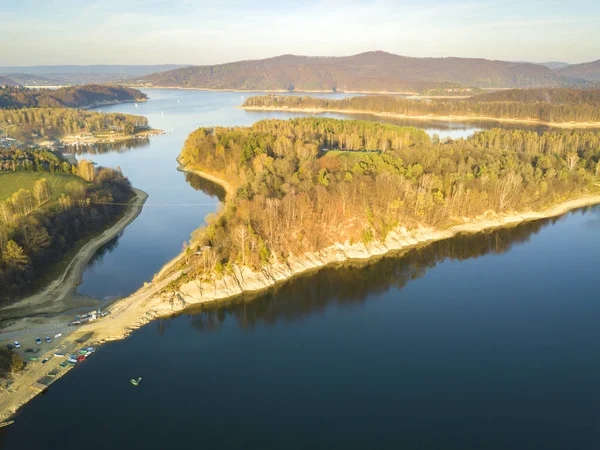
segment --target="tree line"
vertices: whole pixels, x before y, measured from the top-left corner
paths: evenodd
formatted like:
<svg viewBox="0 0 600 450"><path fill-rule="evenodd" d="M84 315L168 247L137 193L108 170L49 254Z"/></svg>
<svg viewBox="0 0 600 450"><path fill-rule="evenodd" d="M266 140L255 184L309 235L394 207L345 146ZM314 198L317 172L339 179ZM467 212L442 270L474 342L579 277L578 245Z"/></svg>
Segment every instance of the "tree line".
<svg viewBox="0 0 600 450"><path fill-rule="evenodd" d="M10 86L0 87L0 109L41 108L78 108L87 107L98 103L111 102L142 101L147 100L147 95L136 89L124 87L91 84L86 85L67 87L54 90L46 89L30 89L20 86Z"/></svg>
<svg viewBox="0 0 600 450"><path fill-rule="evenodd" d="M290 96L260 96L248 98L243 104L247 107L294 108L305 109L346 110L404 115L465 116L521 119L525 120L530 119L548 122L600 122L600 90L557 89L517 89L476 95L467 99L426 99L418 100L389 96L361 96L337 100L310 97Z"/></svg>
<svg viewBox="0 0 600 450"><path fill-rule="evenodd" d="M67 252L75 246L79 240L104 229L115 221L123 212L124 207L116 204L127 202L133 194L129 181L124 177L120 170L97 168L90 161L82 160L76 165L72 165L56 156L57 160L43 156L26 154L23 158L23 150L14 149L15 158L7 159L5 149L2 156L8 163L10 172L34 171L45 174L35 182L32 190L19 188L5 200L0 201L0 302L6 303L29 293L37 287L36 283L47 271L49 266L61 260ZM60 192L54 192L50 181L61 173L69 173L72 178ZM8 175L0 175L0 182Z"/></svg>
<svg viewBox="0 0 600 450"><path fill-rule="evenodd" d="M208 226L194 233L191 245L186 253L186 261L191 267L189 278L204 279L227 272L233 264L247 265L257 270L274 261L284 261L291 254L297 255L318 250L338 242L362 242L383 241L395 227L442 227L486 214L542 209L558 202L590 192L596 192L600 167L600 133L571 131L548 132L541 135L529 131L496 129L479 133L468 139L445 143L433 142L422 130L386 124L318 118L303 118L286 121L268 120L259 122L250 127L222 128L200 128L189 135L179 159L184 166L209 172L228 181L237 190L221 213L208 218Z"/></svg>
<svg viewBox="0 0 600 450"><path fill-rule="evenodd" d="M111 131L129 134L133 134L137 132L148 128L148 121L146 117L119 113L100 113L83 110L59 108L23 108L25 109L0 110L0 133L24 142L28 142L38 139L58 139L67 135L90 134L106 133Z"/></svg>

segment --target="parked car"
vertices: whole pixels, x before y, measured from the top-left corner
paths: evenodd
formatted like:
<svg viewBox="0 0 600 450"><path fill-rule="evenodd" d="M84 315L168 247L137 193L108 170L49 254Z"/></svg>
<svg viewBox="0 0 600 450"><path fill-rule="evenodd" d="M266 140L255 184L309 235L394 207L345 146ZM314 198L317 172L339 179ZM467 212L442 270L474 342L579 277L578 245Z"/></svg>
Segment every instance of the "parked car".
<svg viewBox="0 0 600 450"><path fill-rule="evenodd" d="M14 348L12 344L7 344L7 349L10 351L14 349L12 348Z"/></svg>
<svg viewBox="0 0 600 450"><path fill-rule="evenodd" d="M17 341L14 342L14 347L16 348L20 348L21 344L20 346L20 343Z"/></svg>
<svg viewBox="0 0 600 450"><path fill-rule="evenodd" d="M51 337L50 336L46 336L45 340L46 340L47 343L51 343L52 341Z"/></svg>
<svg viewBox="0 0 600 450"><path fill-rule="evenodd" d="M35 341L37 345L41 345L42 342L40 338L38 337L36 337Z"/></svg>

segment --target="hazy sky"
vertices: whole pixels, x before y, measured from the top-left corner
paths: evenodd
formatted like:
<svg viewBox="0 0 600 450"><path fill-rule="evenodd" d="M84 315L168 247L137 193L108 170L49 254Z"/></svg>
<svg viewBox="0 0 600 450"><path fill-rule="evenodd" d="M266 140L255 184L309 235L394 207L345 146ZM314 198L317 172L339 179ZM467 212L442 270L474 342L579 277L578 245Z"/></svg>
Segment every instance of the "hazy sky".
<svg viewBox="0 0 600 450"><path fill-rule="evenodd" d="M411 56L456 56L511 60L580 62L600 59L600 0L481 0L477 1L407 0L137 0L0 0L0 66L50 64L148 64L163 63L208 64L267 57L287 53L310 55L348 55L376 49Z"/></svg>

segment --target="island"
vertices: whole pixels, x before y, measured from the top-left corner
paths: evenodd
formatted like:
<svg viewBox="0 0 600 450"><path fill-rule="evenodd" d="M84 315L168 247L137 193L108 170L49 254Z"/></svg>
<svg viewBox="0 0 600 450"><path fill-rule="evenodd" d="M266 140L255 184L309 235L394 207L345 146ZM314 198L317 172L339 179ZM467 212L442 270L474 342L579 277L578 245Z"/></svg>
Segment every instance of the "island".
<svg viewBox="0 0 600 450"><path fill-rule="evenodd" d="M561 88L540 88L538 89L513 89L474 95L467 98L419 99L390 96L364 96L335 100L302 96L259 96L248 98L242 107L249 110L279 110L316 113L323 112L334 112L350 114L369 114L381 116L420 120L473 121L489 120L542 125L565 128L600 128L600 90L585 90Z"/></svg>

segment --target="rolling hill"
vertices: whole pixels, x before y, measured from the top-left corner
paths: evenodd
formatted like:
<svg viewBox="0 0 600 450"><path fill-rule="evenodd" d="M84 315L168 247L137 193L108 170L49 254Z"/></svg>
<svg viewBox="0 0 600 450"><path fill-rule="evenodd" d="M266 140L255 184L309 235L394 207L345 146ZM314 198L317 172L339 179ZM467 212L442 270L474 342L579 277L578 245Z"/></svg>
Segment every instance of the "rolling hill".
<svg viewBox="0 0 600 450"><path fill-rule="evenodd" d="M0 86L15 86L19 84L15 82L15 81L11 79L0 75Z"/></svg>
<svg viewBox="0 0 600 450"><path fill-rule="evenodd" d="M313 90L414 92L427 89L457 86L471 86L487 88L549 87L563 85L563 79L554 71L541 65L466 58L423 58L407 57L379 51L374 51L346 57L314 57L285 55L267 59L243 61L219 65L186 67L137 78L134 82L150 86L248 90L285 90L308 91Z"/></svg>
<svg viewBox="0 0 600 450"><path fill-rule="evenodd" d="M112 82L150 74L159 71L164 71L186 66L183 65L163 64L161 65L66 65L44 66L10 66L0 67L0 74L8 77L21 84L31 86L45 86L102 83Z"/></svg>
<svg viewBox="0 0 600 450"><path fill-rule="evenodd" d="M590 82L600 82L600 59L595 61L586 63L571 65L564 68L558 69L558 73L563 76L574 79L583 80Z"/></svg>

